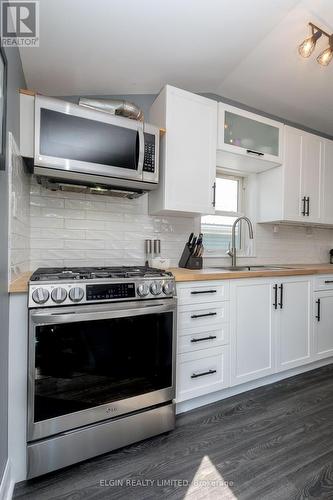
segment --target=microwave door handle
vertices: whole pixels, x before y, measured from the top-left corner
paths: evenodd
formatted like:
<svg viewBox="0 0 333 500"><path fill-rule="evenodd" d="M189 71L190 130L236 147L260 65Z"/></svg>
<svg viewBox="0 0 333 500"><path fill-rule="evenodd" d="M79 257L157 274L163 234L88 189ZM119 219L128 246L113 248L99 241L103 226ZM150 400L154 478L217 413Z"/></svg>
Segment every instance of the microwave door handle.
<svg viewBox="0 0 333 500"><path fill-rule="evenodd" d="M138 172L142 177L143 172L144 154L144 137L143 128L140 127L138 130L139 142L139 147L138 162L137 167L138 165Z"/></svg>

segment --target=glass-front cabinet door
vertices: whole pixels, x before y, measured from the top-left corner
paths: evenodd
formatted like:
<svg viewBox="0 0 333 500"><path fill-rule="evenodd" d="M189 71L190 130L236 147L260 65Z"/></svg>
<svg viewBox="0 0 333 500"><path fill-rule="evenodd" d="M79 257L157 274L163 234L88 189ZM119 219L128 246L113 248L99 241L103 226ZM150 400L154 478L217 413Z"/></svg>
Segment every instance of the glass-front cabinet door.
<svg viewBox="0 0 333 500"><path fill-rule="evenodd" d="M218 149L224 151L228 151L236 154L268 161L273 163L272 167L282 163L282 142L283 124L249 112L227 105L220 103L219 108L218 139Z"/></svg>

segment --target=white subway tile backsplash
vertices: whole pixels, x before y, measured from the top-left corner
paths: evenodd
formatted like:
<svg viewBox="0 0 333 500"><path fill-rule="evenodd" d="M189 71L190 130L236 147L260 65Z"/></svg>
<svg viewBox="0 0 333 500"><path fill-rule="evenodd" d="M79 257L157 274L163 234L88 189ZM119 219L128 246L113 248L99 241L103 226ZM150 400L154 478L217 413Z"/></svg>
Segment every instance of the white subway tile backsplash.
<svg viewBox="0 0 333 500"><path fill-rule="evenodd" d="M64 248L67 249L103 249L104 247L104 240L64 240Z"/></svg>
<svg viewBox="0 0 333 500"><path fill-rule="evenodd" d="M41 208L41 215L46 218L54 218L63 219L69 217L67 218L74 219L85 219L86 215L84 210L76 210L57 208L48 207L46 208Z"/></svg>
<svg viewBox="0 0 333 500"><path fill-rule="evenodd" d="M33 249L59 249L64 247L64 241L61 239L44 239L38 238L36 239L32 239L30 244L30 248Z"/></svg>
<svg viewBox="0 0 333 500"><path fill-rule="evenodd" d="M40 217L31 217L30 220L30 225L31 227L44 228L50 228L48 227L56 228L60 228L64 227L64 220L62 219L47 218L42 216Z"/></svg>
<svg viewBox="0 0 333 500"><path fill-rule="evenodd" d="M29 215L30 177L26 171L24 163L19 153L19 150L11 133L8 133L8 180L9 202L9 221L8 228L9 236L8 240L9 246L8 258L9 280L12 281L19 274L29 269L30 247L29 222Z"/></svg>
<svg viewBox="0 0 333 500"><path fill-rule="evenodd" d="M30 207L37 207L58 208L64 208L66 202L62 199L47 197L37 196L33 195L35 196L30 196Z"/></svg>
<svg viewBox="0 0 333 500"><path fill-rule="evenodd" d="M64 225L66 228L73 229L103 229L104 227L104 221L87 220L81 220L67 219L67 217L64 221Z"/></svg>

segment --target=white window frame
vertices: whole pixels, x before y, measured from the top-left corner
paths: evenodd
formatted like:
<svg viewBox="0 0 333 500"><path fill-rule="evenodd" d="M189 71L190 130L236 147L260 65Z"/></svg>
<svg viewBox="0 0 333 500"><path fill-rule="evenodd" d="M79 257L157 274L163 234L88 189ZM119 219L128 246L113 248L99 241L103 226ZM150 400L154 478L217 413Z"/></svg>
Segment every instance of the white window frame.
<svg viewBox="0 0 333 500"><path fill-rule="evenodd" d="M217 168L216 178L222 178L230 180L238 180L238 187L237 202L238 210L237 212L216 210L214 215L221 216L234 217L238 218L244 215L245 189L245 177L238 175L231 175ZM237 255L240 257L245 256L244 250L245 248L245 233L242 228L240 223L239 230L241 231L240 236L240 248L238 248ZM226 257L225 253L221 252L221 250L204 250L204 258L215 257ZM201 228L201 232L204 232L202 226Z"/></svg>

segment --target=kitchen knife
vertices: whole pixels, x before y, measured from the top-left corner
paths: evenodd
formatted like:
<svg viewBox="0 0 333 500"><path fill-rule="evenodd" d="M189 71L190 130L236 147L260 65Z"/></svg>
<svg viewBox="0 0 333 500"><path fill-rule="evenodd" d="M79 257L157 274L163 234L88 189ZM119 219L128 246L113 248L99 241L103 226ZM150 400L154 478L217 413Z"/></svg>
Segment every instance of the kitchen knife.
<svg viewBox="0 0 333 500"><path fill-rule="evenodd" d="M197 237L194 237L192 240L192 242L190 246L190 252L192 256L194 255L194 251L196 246Z"/></svg>
<svg viewBox="0 0 333 500"><path fill-rule="evenodd" d="M193 255L197 257L199 256L199 254L202 244L203 235L204 234L200 233L196 243L196 247L194 252Z"/></svg>

